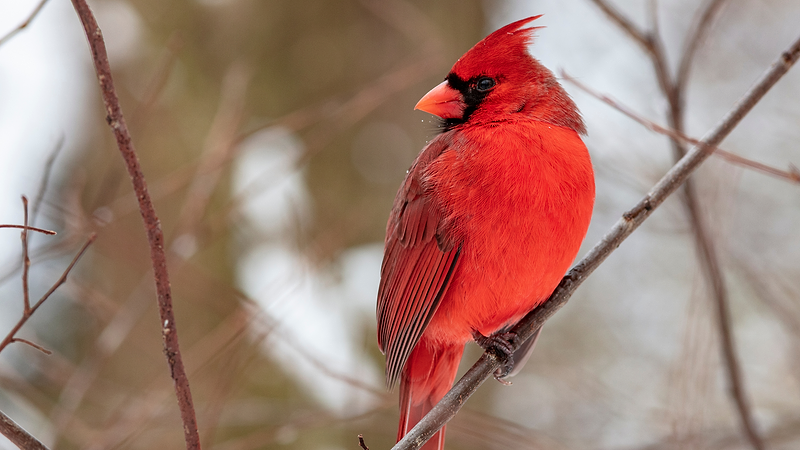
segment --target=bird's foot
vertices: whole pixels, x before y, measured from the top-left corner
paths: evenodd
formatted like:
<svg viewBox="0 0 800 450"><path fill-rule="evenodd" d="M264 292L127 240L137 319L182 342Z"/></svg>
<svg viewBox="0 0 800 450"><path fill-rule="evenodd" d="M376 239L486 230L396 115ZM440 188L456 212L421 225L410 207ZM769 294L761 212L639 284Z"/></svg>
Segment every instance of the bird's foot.
<svg viewBox="0 0 800 450"><path fill-rule="evenodd" d="M475 329L472 334L475 341L484 351L492 353L500 359L502 364L494 373L494 378L503 385L511 385L512 383L504 379L513 370L514 364L513 356L514 352L512 345L513 340L517 337L516 333L501 330L487 337L483 335Z"/></svg>

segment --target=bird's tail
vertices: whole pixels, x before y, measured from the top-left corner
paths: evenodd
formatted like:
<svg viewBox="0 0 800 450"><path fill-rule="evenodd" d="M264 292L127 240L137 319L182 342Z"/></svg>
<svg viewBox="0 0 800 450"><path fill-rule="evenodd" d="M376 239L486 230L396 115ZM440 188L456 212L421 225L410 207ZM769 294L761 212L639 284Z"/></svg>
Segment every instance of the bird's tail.
<svg viewBox="0 0 800 450"><path fill-rule="evenodd" d="M419 422L446 393L452 386L464 348L463 344L446 347L430 348L424 341L420 341L412 352L404 367L400 387L400 409L401 413L398 434L398 441ZM421 450L442 450L444 446L445 427L435 434Z"/></svg>

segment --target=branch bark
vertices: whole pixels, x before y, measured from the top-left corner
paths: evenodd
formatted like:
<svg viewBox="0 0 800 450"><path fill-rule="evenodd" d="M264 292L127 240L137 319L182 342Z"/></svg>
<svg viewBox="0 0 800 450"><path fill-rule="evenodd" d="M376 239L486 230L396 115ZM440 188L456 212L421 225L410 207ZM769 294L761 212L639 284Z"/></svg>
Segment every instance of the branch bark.
<svg viewBox="0 0 800 450"><path fill-rule="evenodd" d="M800 57L800 39L797 39L762 76L753 87L749 89L728 114L702 140L702 144L693 148L671 168L643 199L624 215L593 249L567 273L553 293L545 302L523 318L511 331L517 334L517 339L510 343L515 350L526 340L548 319L567 302L579 285L659 206L684 183L692 172L713 153L713 149L734 129L753 107L790 68ZM503 362L499 356L492 353L485 353L432 410L400 441L392 449L403 450L418 449L437 431L454 416L472 394Z"/></svg>
<svg viewBox="0 0 800 450"><path fill-rule="evenodd" d="M2 412L0 410L0 433L20 449L25 450L48 450L47 447L17 424L10 418Z"/></svg>
<svg viewBox="0 0 800 450"><path fill-rule="evenodd" d="M184 434L187 449L200 449L200 442L195 413L189 383L182 360L174 315L165 253L163 232L148 191L147 187L119 102L114 86L103 36L94 16L85 0L72 0L73 5L83 25L92 54L94 64L107 114L106 119L114 134L134 188L150 246L150 251L157 293L164 351L173 381L183 424Z"/></svg>

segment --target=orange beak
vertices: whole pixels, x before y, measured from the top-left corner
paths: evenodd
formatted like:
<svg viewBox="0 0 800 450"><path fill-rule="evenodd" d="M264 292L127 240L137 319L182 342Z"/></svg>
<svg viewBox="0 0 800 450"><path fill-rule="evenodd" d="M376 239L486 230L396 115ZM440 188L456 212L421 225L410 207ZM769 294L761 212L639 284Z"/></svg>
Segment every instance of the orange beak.
<svg viewBox="0 0 800 450"><path fill-rule="evenodd" d="M461 118L466 105L460 92L450 86L448 82L444 81L432 89L424 96L420 100L415 106L414 110L421 110L437 116L443 119L457 118Z"/></svg>

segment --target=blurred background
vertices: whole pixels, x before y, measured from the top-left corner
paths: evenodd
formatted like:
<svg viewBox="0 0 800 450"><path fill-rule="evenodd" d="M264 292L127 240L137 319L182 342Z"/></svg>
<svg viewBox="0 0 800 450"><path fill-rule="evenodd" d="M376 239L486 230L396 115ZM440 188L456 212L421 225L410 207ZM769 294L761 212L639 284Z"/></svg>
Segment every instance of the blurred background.
<svg viewBox="0 0 800 450"><path fill-rule="evenodd" d="M383 358L376 346L374 310L386 219L396 190L416 153L437 133L435 120L412 107L425 92L443 79L456 59L491 30L525 16L544 13L532 52L541 62L625 103L646 118L665 125L668 106L647 55L589 0L486 1L356 0L99 0L90 2L105 35L118 93L165 232L177 322L205 449L356 449L359 432L373 450L391 448L397 427L397 395L383 389ZM18 342L0 354L0 409L54 449L128 449L183 448L183 432L162 347L147 243L131 186L108 126L82 28L69 1L49 0L29 27L0 46L0 223L22 223L21 194L37 208L32 224L58 231L58 236L31 235L31 297L37 299L51 286L92 231L99 236L69 278L18 335L54 352L49 356ZM448 427L448 449L746 449L723 367L713 304L697 259L691 229L678 195L673 197L615 252L547 325L531 360L509 388L489 380ZM734 336L757 429L770 449L799 448L800 435L800 185L737 166L715 156L694 176L704 216L711 227L731 300ZM800 3L795 0L722 0L687 78L685 120L687 134L701 138L799 33ZM597 204L582 255L661 177L673 161L669 142L565 81L587 122L589 147L597 175ZM793 69L723 143L723 149L783 170L800 163L800 68ZM686 35L708 2L616 0L613 4L642 30L658 28L673 74L687 44ZM21 251L18 231L0 230L0 336L5 336L22 314ZM0 37L23 22L40 1L0 1ZM478 358L479 348L469 343L462 372ZM0 448L14 448L0 436Z"/></svg>

